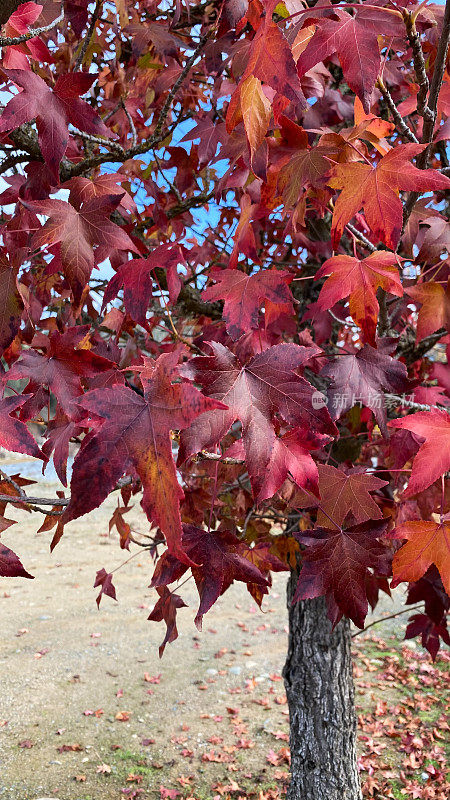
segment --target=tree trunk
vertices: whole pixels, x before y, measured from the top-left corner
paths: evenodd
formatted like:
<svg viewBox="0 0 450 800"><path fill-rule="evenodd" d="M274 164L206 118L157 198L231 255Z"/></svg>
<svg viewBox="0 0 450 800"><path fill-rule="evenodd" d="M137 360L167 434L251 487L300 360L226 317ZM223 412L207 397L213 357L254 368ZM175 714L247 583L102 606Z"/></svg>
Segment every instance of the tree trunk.
<svg viewBox="0 0 450 800"><path fill-rule="evenodd" d="M287 596L289 619L289 642L287 658L283 673L290 714L291 781L287 800L361 800L362 796L356 762L356 720L354 710L354 687L352 674L350 629L348 620L341 620L332 633L324 598L302 601L291 605L299 573L293 570L288 583Z"/></svg>

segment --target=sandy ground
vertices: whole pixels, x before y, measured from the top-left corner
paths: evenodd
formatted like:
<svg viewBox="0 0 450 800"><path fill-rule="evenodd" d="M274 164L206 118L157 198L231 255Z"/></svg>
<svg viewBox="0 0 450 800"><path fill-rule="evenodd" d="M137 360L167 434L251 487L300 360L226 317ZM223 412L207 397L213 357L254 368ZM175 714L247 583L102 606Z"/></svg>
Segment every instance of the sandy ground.
<svg viewBox="0 0 450 800"><path fill-rule="evenodd" d="M280 675L286 650L285 575L275 575L273 591L261 614L241 583L234 585L206 616L202 635L193 626L196 607L195 585L190 580L180 592L190 608L179 611L179 638L159 661L158 647L164 636L164 625L145 621L156 600L154 592L147 589L153 569L148 554L141 553L115 575L118 603L104 597L98 611L93 586L96 570L105 567L109 572L121 564L128 555L119 549L116 535L108 536L108 523L116 497L99 509L66 527L65 536L52 554L48 551L51 533L36 535L38 516L10 510L7 515L20 521L2 535L2 541L16 551L35 580L0 579L0 678L2 687L0 713L0 799L27 800L48 796L66 800L111 800L126 797L160 797L160 788L183 776L197 797L210 797L206 787L229 783L239 765L240 779L269 786L277 766L267 763L267 753L286 745L287 709ZM140 528L145 524L137 504L126 520ZM387 600L380 613L392 611L392 601ZM51 496L56 487L47 485L43 491ZM228 741L229 757L222 752ZM218 750L215 737L222 739Z"/></svg>

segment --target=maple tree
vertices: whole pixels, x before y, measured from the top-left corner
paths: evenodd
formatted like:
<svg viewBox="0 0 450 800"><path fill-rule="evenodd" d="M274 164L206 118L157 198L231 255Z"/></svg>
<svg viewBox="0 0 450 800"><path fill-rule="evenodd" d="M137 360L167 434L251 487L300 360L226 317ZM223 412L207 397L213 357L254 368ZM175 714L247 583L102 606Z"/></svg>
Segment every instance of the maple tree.
<svg viewBox="0 0 450 800"><path fill-rule="evenodd" d="M269 590L271 571L290 572L292 604L324 597L330 623L348 642L350 618L360 628L381 591L407 584L406 605L424 604L408 625L407 636L419 636L434 659L448 632L450 541L450 373L446 354L450 343L449 88L450 6L404 0L349 3L299 0L174 0L74 0L19 3L11 0L1 10L0 259L0 347L3 397L0 403L0 444L5 450L53 462L63 488L53 497L34 497L22 475L1 472L0 529L12 545L14 525L5 515L8 504L46 514L40 531L53 533L52 549L69 523L99 506L114 491L120 497L109 526L117 528L122 549L148 550L156 603L148 619L167 624L160 652L177 638L177 612L186 605L177 584L191 575L200 594L196 624L235 580L243 582L259 605ZM0 576L30 578L25 559L1 542ZM292 798L316 796L305 767L293 756ZM124 519L133 498L139 495L149 531L138 535ZM102 566L94 579L101 596L116 598L115 577ZM345 776L322 786L322 797L344 797ZM347 797L359 797L354 781Z"/></svg>

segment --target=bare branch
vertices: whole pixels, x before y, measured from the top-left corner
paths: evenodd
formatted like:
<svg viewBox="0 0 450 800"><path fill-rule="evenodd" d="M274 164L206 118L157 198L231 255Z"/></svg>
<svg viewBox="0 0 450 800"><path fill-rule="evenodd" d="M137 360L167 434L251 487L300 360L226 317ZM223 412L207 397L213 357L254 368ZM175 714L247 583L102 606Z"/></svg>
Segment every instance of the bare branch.
<svg viewBox="0 0 450 800"><path fill-rule="evenodd" d="M40 506L65 507L69 505L71 498L62 498L28 497L21 487L8 476L5 473L1 472L2 477L19 493L18 497L4 494L0 494L0 502L8 502L14 504L24 504L33 506L32 510L36 510L49 515L59 515L63 512L46 510L38 507ZM114 489L116 491L121 489L133 483L134 479L130 476L126 476L118 481Z"/></svg>
<svg viewBox="0 0 450 800"><path fill-rule="evenodd" d="M89 28L83 40L79 53L75 62L74 69L73 71L78 71L82 65L86 53L91 41L101 9L103 0L97 0L92 16Z"/></svg>
<svg viewBox="0 0 450 800"><path fill-rule="evenodd" d="M404 19L408 40L412 49L413 55L414 67L419 88L417 99L417 112L426 120L431 118L434 122L433 112L429 107L427 103L427 97L429 88L429 84L420 37L416 29L414 15L408 11L404 11Z"/></svg>
<svg viewBox="0 0 450 800"><path fill-rule="evenodd" d="M355 638L360 635L366 632L370 628L387 620L395 618L406 613L410 613L411 611L423 608L423 606L421 603L388 615L387 615L372 622L366 626L362 629L353 634L351 638Z"/></svg>
<svg viewBox="0 0 450 800"><path fill-rule="evenodd" d="M74 127L72 133L74 133L82 138L87 141L104 146L109 147L115 150L122 156L125 152L124 148L119 144L113 140L101 137L86 133Z"/></svg>
<svg viewBox="0 0 450 800"><path fill-rule="evenodd" d="M18 164L28 162L29 160L29 154L22 154L13 154L9 155L4 159L0 163L0 174L4 173Z"/></svg>
<svg viewBox="0 0 450 800"><path fill-rule="evenodd" d="M136 147L137 143L137 134L135 126L132 118L130 113L126 107L125 102L121 98L120 104L127 118L130 128L132 139L132 147Z"/></svg>
<svg viewBox="0 0 450 800"><path fill-rule="evenodd" d="M411 364L415 361L422 358L437 344L441 338L447 334L446 329L442 328L426 337L417 344L415 344L415 340L412 341L406 338L400 340L397 349L397 355L405 358L407 364Z"/></svg>
<svg viewBox="0 0 450 800"><path fill-rule="evenodd" d="M433 115L432 122L427 121L424 125L424 132L423 141L431 142L433 134L439 94L442 84L444 75L450 38L450 0L447 0L446 3L443 22L443 27L439 41L430 89L428 102L428 106Z"/></svg>
<svg viewBox="0 0 450 800"><path fill-rule="evenodd" d="M419 411L428 411L437 410L446 411L450 414L450 408L438 405L431 405L419 403L409 399L405 396L401 396L393 394L388 393L384 395L387 401L392 401L400 405Z"/></svg>
<svg viewBox="0 0 450 800"><path fill-rule="evenodd" d="M390 111L397 128L401 134L411 142L417 144L418 140L403 118L398 110L388 89L380 77L377 82L377 85Z"/></svg>
<svg viewBox="0 0 450 800"><path fill-rule="evenodd" d="M378 248L372 244L369 239L362 234L355 226L350 223L346 223L346 227L352 234L356 238L371 252L375 252Z"/></svg>
<svg viewBox="0 0 450 800"><path fill-rule="evenodd" d="M220 454L213 453L206 451L201 451L197 456L198 459L205 460L213 461L217 462L218 461L224 464L231 465L241 465L245 462L241 459L229 457L225 457Z"/></svg>

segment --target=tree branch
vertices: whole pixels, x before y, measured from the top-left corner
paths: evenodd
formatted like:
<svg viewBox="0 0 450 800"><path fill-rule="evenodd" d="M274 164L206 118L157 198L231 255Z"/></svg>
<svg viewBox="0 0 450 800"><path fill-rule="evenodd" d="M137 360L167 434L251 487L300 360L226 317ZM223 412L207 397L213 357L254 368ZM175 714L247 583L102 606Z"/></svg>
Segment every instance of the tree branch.
<svg viewBox="0 0 450 800"><path fill-rule="evenodd" d="M422 603L410 607L378 619L372 622L366 626L362 629L353 634L351 638L355 638L360 635L366 632L370 628L387 620L392 619L404 614L423 607Z"/></svg>
<svg viewBox="0 0 450 800"><path fill-rule="evenodd" d="M352 234L356 238L371 252L375 252L377 249L377 247L373 245L367 237L363 234L351 223L347 223L345 227L349 230Z"/></svg>
<svg viewBox="0 0 450 800"><path fill-rule="evenodd" d="M433 113L427 103L427 97L429 88L429 84L420 37L416 29L415 22L415 16L410 12L405 10L404 15L404 19L408 40L412 49L413 54L414 68L419 87L419 91L417 97L417 111L425 120L433 118Z"/></svg>
<svg viewBox="0 0 450 800"><path fill-rule="evenodd" d="M403 118L398 110L388 89L380 77L377 82L377 85L390 111L394 121L400 133L412 143L418 143L418 139Z"/></svg>
<svg viewBox="0 0 450 800"><path fill-rule="evenodd" d="M443 80L447 57L447 53L450 40L450 0L446 0L446 3L443 22L443 27L439 41L430 89L428 101L428 106L433 115L432 121L427 121L424 125L424 130L423 141L431 142L433 134L437 108L438 99ZM428 155L425 155L426 160L426 164L428 160Z"/></svg>
<svg viewBox="0 0 450 800"><path fill-rule="evenodd" d="M213 26L200 40L194 52L189 58L179 76L175 82L161 110L153 133L149 138L126 150L119 157L111 158L111 154L103 154L91 157L69 167L61 176L62 181L68 180L70 177L79 176L104 163L114 161L125 161L137 155L141 155L146 153L164 140L167 134L162 132L163 127L174 98L184 81L197 58L204 48L214 29Z"/></svg>
<svg viewBox="0 0 450 800"><path fill-rule="evenodd" d="M62 5L60 15L47 25L34 29L30 29L28 33L15 37L0 37L0 47L12 46L13 45L18 45L49 31L62 21L64 18L64 9ZM0 18L2 13L0 12Z"/></svg>
<svg viewBox="0 0 450 800"><path fill-rule="evenodd" d="M438 405L431 405L419 403L408 399L406 395L403 396L387 393L384 395L387 402L391 401L397 404L401 405L405 407L411 408L417 411L426 411L439 410L446 411L450 414L450 409L446 407Z"/></svg>
<svg viewBox="0 0 450 800"><path fill-rule="evenodd" d="M137 143L137 134L135 126L132 118L130 113L126 107L125 103L122 98L119 105L122 107L129 124L132 138L132 147L136 147Z"/></svg>
<svg viewBox="0 0 450 800"><path fill-rule="evenodd" d="M0 494L0 502L8 502L14 504L34 506L33 510L37 510L44 514L51 515L51 511L40 508L38 506L50 506L63 508L69 505L71 498L61 498L31 497L27 496L20 486L8 476L5 473L1 472L3 479L12 486L15 490L19 492L18 496L13 496L5 494ZM114 489L116 491L121 489L133 483L134 479L130 476L125 476L118 481ZM63 512L53 511L53 515L59 515Z"/></svg>
<svg viewBox="0 0 450 800"><path fill-rule="evenodd" d="M97 0L92 16L89 28L83 40L80 51L74 65L74 72L78 71L82 65L86 53L91 41L101 9L103 0Z"/></svg>
<svg viewBox="0 0 450 800"><path fill-rule="evenodd" d="M407 363L410 364L417 360L422 358L426 353L430 351L441 338L447 334L446 329L442 328L422 340L416 345L414 340L412 341L406 338L400 341L397 348L397 355L400 357L404 357Z"/></svg>

